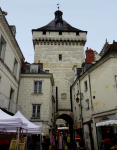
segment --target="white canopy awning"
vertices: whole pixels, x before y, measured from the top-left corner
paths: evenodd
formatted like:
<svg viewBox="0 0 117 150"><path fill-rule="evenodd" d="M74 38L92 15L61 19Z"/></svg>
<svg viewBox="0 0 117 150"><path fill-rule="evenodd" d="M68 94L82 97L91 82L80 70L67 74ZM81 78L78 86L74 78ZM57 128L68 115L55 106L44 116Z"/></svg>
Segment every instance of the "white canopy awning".
<svg viewBox="0 0 117 150"><path fill-rule="evenodd" d="M117 120L110 120L108 121L96 123L96 127L103 126L117 126Z"/></svg>
<svg viewBox="0 0 117 150"><path fill-rule="evenodd" d="M27 124L27 131L28 134L41 134L42 133L42 129L41 126L38 126L34 124L24 117L20 112L19 110L14 116L15 117L21 118L23 121L24 122ZM25 133L26 131L22 131Z"/></svg>
<svg viewBox="0 0 117 150"><path fill-rule="evenodd" d="M58 127L58 130L68 130L68 127Z"/></svg>
<svg viewBox="0 0 117 150"><path fill-rule="evenodd" d="M15 129L16 132L16 128L18 127L25 128L23 127L27 128L27 124L25 123L23 123L22 119L21 119L18 117L11 116L7 114L0 109L0 129L4 129L2 128L9 129Z"/></svg>

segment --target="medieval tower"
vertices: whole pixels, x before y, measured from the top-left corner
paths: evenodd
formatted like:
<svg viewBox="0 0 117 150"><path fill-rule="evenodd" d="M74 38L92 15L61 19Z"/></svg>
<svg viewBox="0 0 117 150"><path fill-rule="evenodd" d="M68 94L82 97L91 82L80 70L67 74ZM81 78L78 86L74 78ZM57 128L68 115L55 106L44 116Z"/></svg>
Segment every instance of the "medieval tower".
<svg viewBox="0 0 117 150"><path fill-rule="evenodd" d="M70 97L70 87L72 84L74 80L74 73L73 66L76 65L80 68L82 63L85 61L84 52L84 46L86 42L86 37L87 31L83 31L73 27L65 21L64 21L62 17L63 13L59 10L55 12L55 19L45 26L35 29L32 30L33 38L34 49L35 53L34 60L35 63L43 63L43 70L47 72L52 73L54 78L55 83L53 91L53 95L55 99L56 103L56 116L60 116L65 114L69 116L72 116L72 103Z"/></svg>

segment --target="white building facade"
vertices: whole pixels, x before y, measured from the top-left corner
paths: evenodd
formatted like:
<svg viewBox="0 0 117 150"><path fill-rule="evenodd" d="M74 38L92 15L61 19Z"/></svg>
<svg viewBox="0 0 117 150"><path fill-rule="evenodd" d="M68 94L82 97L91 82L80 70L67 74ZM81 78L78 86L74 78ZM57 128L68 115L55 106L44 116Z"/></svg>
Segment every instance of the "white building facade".
<svg viewBox="0 0 117 150"><path fill-rule="evenodd" d="M14 113L18 110L22 111L21 110L21 108L17 105L18 95L19 81L20 77L20 73L22 61L24 58L24 57L17 42L15 38L16 30L15 26L10 26L7 21L4 15L4 13L1 8L0 11L0 107L13 113Z"/></svg>
<svg viewBox="0 0 117 150"><path fill-rule="evenodd" d="M22 114L29 120L35 124L41 126L43 135L49 134L51 138L54 123L54 119L55 105L54 106L55 101L52 94L54 83L53 75L45 72L40 69L39 68L39 64L25 64L23 69L22 69L20 85L19 90L18 103L22 108Z"/></svg>
<svg viewBox="0 0 117 150"><path fill-rule="evenodd" d="M104 139L104 134L106 131L108 127L103 127L97 128L95 123L102 122L109 120L117 120L117 100L116 102L117 96L117 85L116 87L117 81L116 77L117 75L117 65L116 67L117 59L117 50L115 47L117 46L117 42L114 42L110 48L102 55L100 60L96 62L92 61L91 63L84 63L86 64L82 67L82 71L80 74L77 78L72 86L72 93L73 107L74 117L78 117L77 118L76 124L80 122L79 120L81 119L81 121L85 142L86 146L89 150L93 150L93 149L97 150L100 148L100 144ZM113 127L112 126L111 130L114 134L117 130ZM78 94L79 101L77 104L76 101L77 95ZM86 60L87 62L87 58L86 56ZM79 95L78 93L79 90Z"/></svg>

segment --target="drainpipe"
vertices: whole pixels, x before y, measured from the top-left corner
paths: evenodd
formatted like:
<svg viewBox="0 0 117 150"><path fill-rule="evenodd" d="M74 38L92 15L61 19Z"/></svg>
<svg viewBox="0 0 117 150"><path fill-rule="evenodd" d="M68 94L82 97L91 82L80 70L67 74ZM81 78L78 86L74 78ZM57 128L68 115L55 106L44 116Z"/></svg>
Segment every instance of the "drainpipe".
<svg viewBox="0 0 117 150"><path fill-rule="evenodd" d="M72 101L72 87L70 85L70 93L71 105L71 112L73 112L73 108Z"/></svg>
<svg viewBox="0 0 117 150"><path fill-rule="evenodd" d="M86 139L84 137L84 133L83 122L82 109L81 98L81 94L80 95L80 103L79 107L81 107L81 117L82 127L82 131L83 139ZM79 87L79 93L81 93L81 89L80 81L78 77Z"/></svg>
<svg viewBox="0 0 117 150"><path fill-rule="evenodd" d="M89 80L89 84L90 94L91 104L91 108L93 108L92 102L92 98L91 87L90 74L88 76Z"/></svg>
<svg viewBox="0 0 117 150"><path fill-rule="evenodd" d="M19 92L19 88L21 76L20 77L21 73L21 70L22 66L23 58L22 58L20 66L19 77L19 81L17 94L16 107L16 111L17 111L18 99Z"/></svg>

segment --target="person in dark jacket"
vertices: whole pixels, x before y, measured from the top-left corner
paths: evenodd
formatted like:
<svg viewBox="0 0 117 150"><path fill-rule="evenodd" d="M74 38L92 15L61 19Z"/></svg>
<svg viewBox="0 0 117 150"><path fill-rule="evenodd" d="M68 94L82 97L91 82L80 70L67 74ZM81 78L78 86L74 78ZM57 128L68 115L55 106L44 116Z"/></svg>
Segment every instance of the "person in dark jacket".
<svg viewBox="0 0 117 150"><path fill-rule="evenodd" d="M63 135L63 147L66 146L67 138L65 132Z"/></svg>
<svg viewBox="0 0 117 150"><path fill-rule="evenodd" d="M49 135L46 135L46 139L45 146L46 144L45 149L45 150L49 150L49 146L51 145Z"/></svg>
<svg viewBox="0 0 117 150"><path fill-rule="evenodd" d="M43 136L43 140L41 144L42 144L42 150L45 150L46 146L46 136Z"/></svg>

